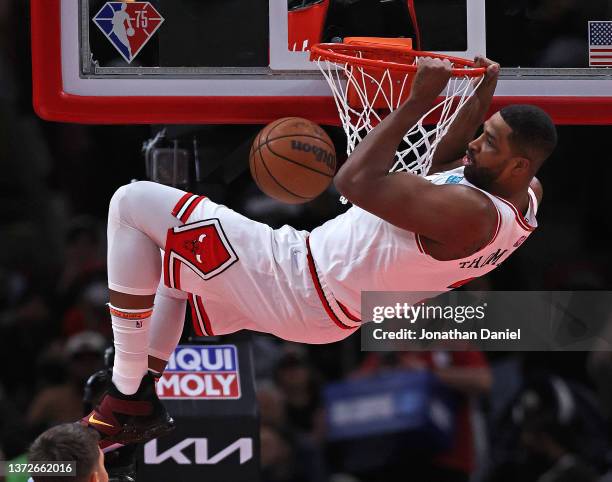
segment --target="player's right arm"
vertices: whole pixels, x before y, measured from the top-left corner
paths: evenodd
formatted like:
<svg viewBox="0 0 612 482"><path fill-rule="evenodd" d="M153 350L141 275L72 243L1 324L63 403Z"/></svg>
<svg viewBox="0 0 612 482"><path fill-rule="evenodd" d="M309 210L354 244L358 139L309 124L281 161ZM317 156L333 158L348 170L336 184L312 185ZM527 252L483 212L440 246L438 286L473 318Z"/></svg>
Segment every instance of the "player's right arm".
<svg viewBox="0 0 612 482"><path fill-rule="evenodd" d="M451 73L450 62L437 59L422 59L412 86L411 96L402 106L387 117L361 141L337 174L334 180L337 189L352 203L396 226L419 234L453 252L474 252L490 239L497 223L497 212L493 204L485 195L470 187L461 185L434 185L423 177L403 172L388 174L394 160L395 152L405 133L430 107L447 83Z"/></svg>

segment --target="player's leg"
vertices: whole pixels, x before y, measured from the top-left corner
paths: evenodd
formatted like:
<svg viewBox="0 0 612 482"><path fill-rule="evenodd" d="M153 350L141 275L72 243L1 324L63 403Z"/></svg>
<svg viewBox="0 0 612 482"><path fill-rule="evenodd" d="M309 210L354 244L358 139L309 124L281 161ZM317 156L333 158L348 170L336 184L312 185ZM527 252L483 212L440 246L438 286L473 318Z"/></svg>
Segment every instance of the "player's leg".
<svg viewBox="0 0 612 482"><path fill-rule="evenodd" d="M108 221L108 274L110 293L110 306L115 348L112 383L107 394L99 405L84 421L102 433L106 442L126 443L147 439L162 434L171 429L173 423L155 394L153 377L148 373L149 337L155 294L158 288L162 263L160 255L168 229L181 223L171 215L172 209L185 193L179 190L153 183L140 182L121 187L111 199ZM167 303L162 302L161 310L168 314ZM185 310L179 320L181 330ZM174 320L165 319L168 324L172 324Z"/></svg>
<svg viewBox="0 0 612 482"><path fill-rule="evenodd" d="M148 346L148 368L156 377L160 376L163 372L171 355L179 342L183 329L188 295L184 292L166 287L162 281L159 285L155 298L155 308L152 315Z"/></svg>
<svg viewBox="0 0 612 482"><path fill-rule="evenodd" d="M136 392L148 367L148 357L149 331L154 300L161 274L161 262L160 251L164 245L167 230L181 222L170 214L175 203L184 195L182 191L154 183L140 182L124 186L117 190L110 202L108 221L108 276L110 292L110 304L115 346L115 360L113 372L113 383L123 394L130 395Z"/></svg>

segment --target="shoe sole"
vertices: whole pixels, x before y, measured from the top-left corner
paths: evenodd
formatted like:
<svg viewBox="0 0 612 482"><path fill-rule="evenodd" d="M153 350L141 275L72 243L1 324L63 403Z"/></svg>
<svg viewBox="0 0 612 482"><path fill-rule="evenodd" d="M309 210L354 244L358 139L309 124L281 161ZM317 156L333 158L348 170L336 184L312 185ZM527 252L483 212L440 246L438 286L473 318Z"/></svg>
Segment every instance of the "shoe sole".
<svg viewBox="0 0 612 482"><path fill-rule="evenodd" d="M104 441L112 445L107 448L110 449L113 445L113 449L119 447L114 447L115 444L124 445L140 443L144 443L153 439L167 435L173 431L176 427L174 420L170 417L163 423L153 426L143 431L139 428L135 427L128 427L124 426L121 431L114 435L110 436L104 438Z"/></svg>

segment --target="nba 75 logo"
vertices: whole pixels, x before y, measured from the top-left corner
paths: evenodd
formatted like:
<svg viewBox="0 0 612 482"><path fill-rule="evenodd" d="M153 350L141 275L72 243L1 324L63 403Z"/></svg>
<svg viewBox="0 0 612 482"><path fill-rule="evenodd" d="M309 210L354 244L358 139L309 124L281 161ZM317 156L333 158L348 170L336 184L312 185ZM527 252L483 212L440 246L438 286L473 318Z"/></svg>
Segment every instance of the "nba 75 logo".
<svg viewBox="0 0 612 482"><path fill-rule="evenodd" d="M131 63L164 21L163 17L159 13L149 2L132 2L115 1L106 2L93 19L95 23L127 62Z"/></svg>

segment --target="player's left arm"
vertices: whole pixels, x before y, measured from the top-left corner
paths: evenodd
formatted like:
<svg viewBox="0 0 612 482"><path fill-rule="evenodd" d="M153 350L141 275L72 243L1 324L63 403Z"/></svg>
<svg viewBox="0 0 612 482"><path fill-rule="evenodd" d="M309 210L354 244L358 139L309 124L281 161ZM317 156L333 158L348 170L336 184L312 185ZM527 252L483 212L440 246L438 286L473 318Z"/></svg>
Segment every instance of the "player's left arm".
<svg viewBox="0 0 612 482"><path fill-rule="evenodd" d="M336 187L347 199L359 193L354 192L367 185L370 181L374 182L389 175L389 171L393 165L397 149L405 134L429 109L433 101L430 94L429 98L414 95L415 90L413 86L413 95L396 110L390 113L383 121L367 134L365 138L357 145L346 161L339 169L334 177L334 183ZM445 66L437 65L438 73L441 79L448 79ZM418 73L415 82L418 80Z"/></svg>
<svg viewBox="0 0 612 482"><path fill-rule="evenodd" d="M450 63L436 59L423 59L420 63L412 87L410 98L367 135L354 151L335 177L336 187L349 201L396 226L422 235L441 244L456 247L479 247L490 235L495 226L497 213L489 199L477 190L461 185L435 185L424 178L405 172L389 174L396 150L404 134L423 113L427 111L450 78Z"/></svg>
<svg viewBox="0 0 612 482"><path fill-rule="evenodd" d="M468 186L450 184L436 185L424 178L410 173L399 172L375 179L355 179L351 189L341 190L342 194L352 203L398 227L421 235L445 247L473 252L477 251L492 237L497 221L497 213L492 202L481 192Z"/></svg>
<svg viewBox="0 0 612 482"><path fill-rule="evenodd" d="M492 100L497 85L500 65L488 59L480 56L475 58L475 65L487 68L484 78L474 93L463 108L459 112L457 117L451 125L448 131L441 140L432 159L432 165L428 173L433 173L451 169L459 166L467 148L469 142L474 139L477 131L484 121Z"/></svg>
<svg viewBox="0 0 612 482"><path fill-rule="evenodd" d="M423 58L420 62L411 89L411 93L409 97L399 108L392 112L359 143L346 161L335 175L334 182L339 191L348 198L355 197L360 189L369 187L370 182L376 183L386 176L394 161L396 151L405 134L429 109L449 80L451 73L451 65L449 61L431 58Z"/></svg>

